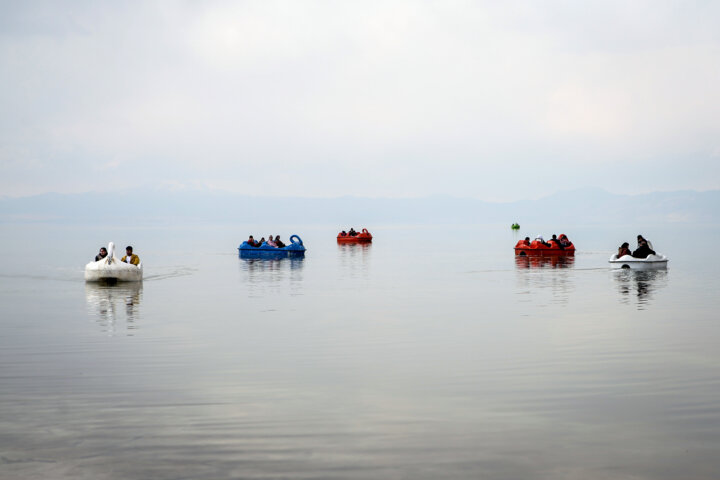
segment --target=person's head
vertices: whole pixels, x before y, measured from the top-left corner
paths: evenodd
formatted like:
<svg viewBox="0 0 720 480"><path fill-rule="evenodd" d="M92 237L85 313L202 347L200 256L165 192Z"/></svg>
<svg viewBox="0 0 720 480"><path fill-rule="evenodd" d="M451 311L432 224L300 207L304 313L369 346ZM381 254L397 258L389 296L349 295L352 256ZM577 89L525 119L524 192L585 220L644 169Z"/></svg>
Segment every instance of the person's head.
<svg viewBox="0 0 720 480"><path fill-rule="evenodd" d="M250 241L254 241L254 239L253 235L250 235L248 239Z"/></svg>
<svg viewBox="0 0 720 480"><path fill-rule="evenodd" d="M530 241L530 238L529 237L525 237L525 241L528 242Z"/></svg>
<svg viewBox="0 0 720 480"><path fill-rule="evenodd" d="M269 241L273 241L273 237L271 234L269 237Z"/></svg>
<svg viewBox="0 0 720 480"><path fill-rule="evenodd" d="M276 241L279 241L280 240L280 236L278 235L276 235L275 238Z"/></svg>
<svg viewBox="0 0 720 480"><path fill-rule="evenodd" d="M638 241L643 241L645 240L642 235L638 235L637 238Z"/></svg>
<svg viewBox="0 0 720 480"><path fill-rule="evenodd" d="M107 251L105 247L100 247L99 252L100 255L103 256L107 255Z"/></svg>
<svg viewBox="0 0 720 480"><path fill-rule="evenodd" d="M556 234L553 234L552 237L553 240L557 240L557 238Z"/></svg>
<svg viewBox="0 0 720 480"><path fill-rule="evenodd" d="M133 248L132 246L128 246L127 245L126 250L127 255L132 255L133 253Z"/></svg>
<svg viewBox="0 0 720 480"><path fill-rule="evenodd" d="M624 242L621 246L621 248L627 248L629 247L629 243L628 242Z"/></svg>

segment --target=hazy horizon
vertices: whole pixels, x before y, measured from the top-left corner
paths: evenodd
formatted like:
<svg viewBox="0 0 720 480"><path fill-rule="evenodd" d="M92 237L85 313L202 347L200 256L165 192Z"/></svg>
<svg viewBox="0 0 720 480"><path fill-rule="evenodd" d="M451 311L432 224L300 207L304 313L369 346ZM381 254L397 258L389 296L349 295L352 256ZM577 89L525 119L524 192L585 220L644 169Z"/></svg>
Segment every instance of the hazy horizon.
<svg viewBox="0 0 720 480"><path fill-rule="evenodd" d="M720 188L696 189L689 188L685 189L651 190L633 193L615 191L598 186L587 186L559 189L534 197L521 197L505 200L490 200L476 196L462 196L449 193L432 193L420 195L406 196L379 195L375 196L369 196L358 194L318 195L284 195L280 194L274 195L252 194L237 191L201 186L176 186L162 185L152 188L140 188L131 186L109 190L91 190L72 192L65 192L52 190L39 193L10 195L0 194L0 199L6 199L15 200L50 195L71 196L105 194L159 193L174 194L184 193L191 194L211 194L281 199L286 198L296 198L312 200L332 200L346 198L376 200L419 200L437 197L443 197L457 199L470 199L481 202L493 204L502 204L541 200L558 195L579 192L590 192L594 191L614 196L622 196L633 197L657 194L695 193L699 194L717 192Z"/></svg>
<svg viewBox="0 0 720 480"><path fill-rule="evenodd" d="M39 222L43 221L113 223L131 213L130 223L143 222L167 223L180 222L286 223L303 224L334 223L338 225L362 223L367 226L392 223L415 224L442 223L514 223L559 224L567 227L584 223L634 223L639 226L654 223L720 223L720 190L701 192L690 191L660 192L630 196L613 194L597 188L563 191L535 200L524 200L500 203L438 194L415 198L374 198L354 196L327 198L253 196L206 190L134 190L78 194L48 194L17 198L0 198L0 222Z"/></svg>

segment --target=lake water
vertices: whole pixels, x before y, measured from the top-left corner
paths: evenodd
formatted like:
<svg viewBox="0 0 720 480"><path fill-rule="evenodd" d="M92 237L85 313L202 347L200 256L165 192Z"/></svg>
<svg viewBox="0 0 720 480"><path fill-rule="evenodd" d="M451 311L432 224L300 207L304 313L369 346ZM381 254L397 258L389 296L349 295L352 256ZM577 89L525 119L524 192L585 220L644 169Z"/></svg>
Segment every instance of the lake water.
<svg viewBox="0 0 720 480"><path fill-rule="evenodd" d="M718 256L697 256L697 245L719 243L720 228L703 226L609 227L578 226L552 231L537 225L512 233L507 225L463 226L367 226L376 237L372 246L336 245L336 226L173 226L133 228L8 224L0 226L3 270L0 279L0 477L4 479L530 479L717 479L720 475L720 344ZM107 241L133 245L144 263L145 280L138 285L96 286L83 282L83 267ZM512 249L519 236L566 232L579 249L573 262L517 262ZM251 233L256 236L300 234L308 250L304 260L239 260L235 247ZM610 271L606 260L622 241L633 242L639 232L671 259L667 271Z"/></svg>

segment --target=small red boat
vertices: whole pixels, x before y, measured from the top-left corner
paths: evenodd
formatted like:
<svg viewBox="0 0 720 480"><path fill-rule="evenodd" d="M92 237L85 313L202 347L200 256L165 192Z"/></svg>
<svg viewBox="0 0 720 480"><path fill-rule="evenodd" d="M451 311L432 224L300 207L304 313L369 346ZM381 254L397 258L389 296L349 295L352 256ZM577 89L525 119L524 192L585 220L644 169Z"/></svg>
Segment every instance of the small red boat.
<svg viewBox="0 0 720 480"><path fill-rule="evenodd" d="M337 243L368 243L372 242L372 236L367 229L363 228L361 232L355 235L351 235L347 233L343 232L339 233L337 237Z"/></svg>
<svg viewBox="0 0 720 480"><path fill-rule="evenodd" d="M574 256L575 248L571 241L565 248L561 248L559 244L553 240L549 241L550 246L549 247L537 240L534 240L528 244L525 240L519 240L515 247L515 254L521 256ZM564 238L567 239L566 235L562 234L558 237L560 241Z"/></svg>

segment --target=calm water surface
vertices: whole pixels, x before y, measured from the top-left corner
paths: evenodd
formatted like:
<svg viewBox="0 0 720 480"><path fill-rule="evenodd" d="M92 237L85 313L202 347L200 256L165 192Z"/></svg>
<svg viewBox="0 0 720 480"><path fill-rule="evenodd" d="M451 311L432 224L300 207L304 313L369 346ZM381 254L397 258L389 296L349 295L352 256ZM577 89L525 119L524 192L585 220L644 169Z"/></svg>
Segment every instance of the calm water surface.
<svg viewBox="0 0 720 480"><path fill-rule="evenodd" d="M681 228L579 227L550 231L537 226L514 233L507 226L371 227L376 242L369 246L336 245L336 226L311 228L242 226L117 228L49 225L1 225L3 271L0 278L0 476L5 479L260 479L467 479L716 479L720 470L720 345L718 259L696 257L688 246L688 236L720 242L720 229L713 227ZM134 245L146 268L143 284L106 287L84 283L83 267L107 241ZM610 271L606 260L621 241L631 241L641 232L671 259L667 271ZM235 248L250 232L258 236L300 234L309 250L304 260L239 260ZM519 236L566 232L579 248L574 261L538 262L514 258L512 247Z"/></svg>

